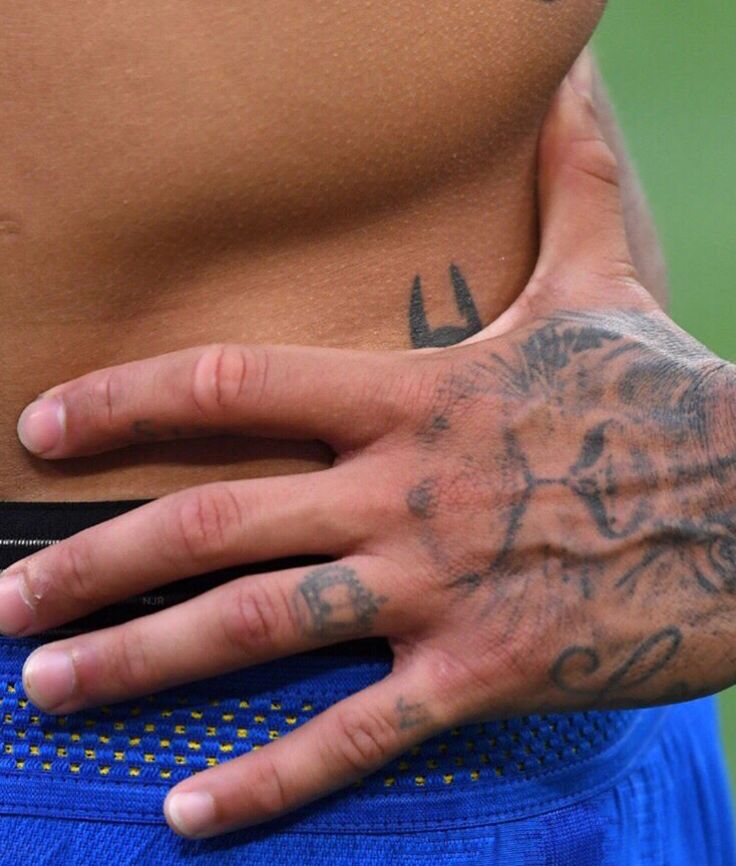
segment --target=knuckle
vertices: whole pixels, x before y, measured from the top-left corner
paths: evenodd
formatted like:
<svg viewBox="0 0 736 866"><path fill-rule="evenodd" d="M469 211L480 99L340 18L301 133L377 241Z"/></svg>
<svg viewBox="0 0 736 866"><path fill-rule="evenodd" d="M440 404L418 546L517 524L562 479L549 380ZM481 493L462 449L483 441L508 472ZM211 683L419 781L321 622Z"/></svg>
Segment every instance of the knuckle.
<svg viewBox="0 0 736 866"><path fill-rule="evenodd" d="M538 320L544 316L548 306L550 298L565 298L569 293L568 279L563 269L555 263L551 266L549 265L543 270L539 269L532 277L521 299L517 302L526 319L534 325L538 324Z"/></svg>
<svg viewBox="0 0 736 866"><path fill-rule="evenodd" d="M613 151L601 137L578 138L571 143L569 165L572 170L587 176L592 176L606 184L616 187L618 186L619 172L618 162Z"/></svg>
<svg viewBox="0 0 736 866"><path fill-rule="evenodd" d="M414 424L417 418L425 415L433 401L442 372L442 368L434 358L420 356L408 362L392 362L389 368L379 368L357 385L363 392L356 391L356 402L360 405L374 406L376 419L383 429L401 429Z"/></svg>
<svg viewBox="0 0 736 866"><path fill-rule="evenodd" d="M223 553L237 536L242 524L242 515L240 505L235 495L226 484L213 483L188 491L177 498L169 511L169 525L164 532L173 551L184 552L190 561L199 562L210 561Z"/></svg>
<svg viewBox="0 0 736 866"><path fill-rule="evenodd" d="M515 302L523 319L531 322L541 317L545 311L544 304L546 299L560 297L563 289L556 274L545 273L532 276L526 291Z"/></svg>
<svg viewBox="0 0 736 866"><path fill-rule="evenodd" d="M267 588L246 578L235 586L235 594L234 603L223 607L222 631L228 643L240 651L251 653L272 647L278 636L282 634L284 629L284 605L278 592L273 586Z"/></svg>
<svg viewBox="0 0 736 866"><path fill-rule="evenodd" d="M78 537L59 545L56 554L57 558L53 568L57 577L55 581L61 594L74 602L85 603L99 599L100 595L99 589L102 584L97 578L91 564L90 556L86 543Z"/></svg>
<svg viewBox="0 0 736 866"><path fill-rule="evenodd" d="M403 414L414 419L418 416L426 414L434 404L439 389L444 378L447 374L447 364L437 364L436 359L423 358L421 363L406 371L403 376L397 376L395 382L395 398L398 405L403 410Z"/></svg>
<svg viewBox="0 0 736 866"><path fill-rule="evenodd" d="M462 657L457 653L435 651L428 660L426 675L428 693L434 696L435 715L442 713L442 726L448 727L461 722L478 704L487 702L490 697L498 692L499 673L503 665L498 660L490 661L488 650L482 650L471 659Z"/></svg>
<svg viewBox="0 0 736 866"><path fill-rule="evenodd" d="M442 398L443 387L451 375L447 357L443 357L440 363L434 356L413 358L411 366L399 367L392 376L382 384L384 391L378 403L385 415L388 425L401 431L423 429L429 422Z"/></svg>
<svg viewBox="0 0 736 866"><path fill-rule="evenodd" d="M191 389L192 402L205 418L213 413L221 414L241 404L247 390L254 390L254 383L264 376L263 352L237 344L222 343L209 346L205 348L194 365Z"/></svg>
<svg viewBox="0 0 736 866"><path fill-rule="evenodd" d="M115 367L103 372L101 376L94 381L89 393L92 412L92 417L98 420L101 425L111 429L115 426L118 415L118 408L124 405L123 390L124 392L123 377Z"/></svg>
<svg viewBox="0 0 736 866"><path fill-rule="evenodd" d="M391 756L393 747L397 740L397 733L394 723L377 710L345 708L337 711L334 724L336 729L328 744L331 761L336 757L340 764L347 767L352 773L359 775L370 771L383 765Z"/></svg>
<svg viewBox="0 0 736 866"><path fill-rule="evenodd" d="M540 620L538 629L527 624L519 626L517 634L501 640L497 637L480 641L472 653L463 652L460 647L451 652L435 650L427 659L429 665L424 679L435 706L442 714L443 726L450 726L476 717L481 709L487 717L501 709L512 707L519 708L519 700L527 694L542 693L546 686L549 663L549 643L540 639L540 635L557 633L551 619L549 628L544 629L544 622Z"/></svg>
<svg viewBox="0 0 736 866"><path fill-rule="evenodd" d="M288 811L290 805L286 786L279 765L268 756L268 749L263 749L260 753L257 760L253 762L252 776L249 780L248 790L252 799L251 807L255 813L261 816L276 816Z"/></svg>
<svg viewBox="0 0 736 866"><path fill-rule="evenodd" d="M145 643L132 620L120 628L117 638L112 644L109 653L111 672L113 678L123 692L132 694L149 683L153 668L149 660L148 654Z"/></svg>
<svg viewBox="0 0 736 866"><path fill-rule="evenodd" d="M614 257L608 257L603 263L600 276L619 288L622 298L629 296L633 301L638 300L646 302L651 296L641 285L636 267L630 259Z"/></svg>
<svg viewBox="0 0 736 866"><path fill-rule="evenodd" d="M469 684L476 684L482 687L486 685L483 677L478 674L471 665L454 654L448 653L436 653L428 669L432 678L432 683L437 694L442 697L460 690L466 691Z"/></svg>

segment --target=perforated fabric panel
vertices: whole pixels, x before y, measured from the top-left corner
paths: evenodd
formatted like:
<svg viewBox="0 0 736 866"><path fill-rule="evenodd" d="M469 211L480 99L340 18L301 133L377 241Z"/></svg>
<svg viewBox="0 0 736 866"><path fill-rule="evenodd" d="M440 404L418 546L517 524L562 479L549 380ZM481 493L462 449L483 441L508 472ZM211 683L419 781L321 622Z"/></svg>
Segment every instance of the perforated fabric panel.
<svg viewBox="0 0 736 866"><path fill-rule="evenodd" d="M74 774L81 777L176 782L192 773L260 747L295 728L332 703L324 693L304 699L272 692L229 694L232 690L201 703L201 695L183 690L61 717L42 714L24 696L21 683L6 676L1 680L2 746L0 770L40 774ZM530 717L484 723L454 729L411 750L365 783L390 788L473 783L482 773L508 779L524 779L584 760L614 742L625 731L628 721L625 712Z"/></svg>

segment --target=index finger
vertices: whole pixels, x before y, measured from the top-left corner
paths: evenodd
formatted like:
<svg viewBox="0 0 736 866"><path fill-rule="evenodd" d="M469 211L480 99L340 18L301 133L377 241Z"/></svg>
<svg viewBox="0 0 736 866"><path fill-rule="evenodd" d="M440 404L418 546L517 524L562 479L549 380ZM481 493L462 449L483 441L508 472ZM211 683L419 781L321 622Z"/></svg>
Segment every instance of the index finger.
<svg viewBox="0 0 736 866"><path fill-rule="evenodd" d="M262 346L216 343L104 368L51 388L23 410L18 422L18 435L25 448L47 459L94 454L142 442L227 433L324 441L339 450L363 445L380 435L403 413L397 385L401 355L308 347Z"/></svg>

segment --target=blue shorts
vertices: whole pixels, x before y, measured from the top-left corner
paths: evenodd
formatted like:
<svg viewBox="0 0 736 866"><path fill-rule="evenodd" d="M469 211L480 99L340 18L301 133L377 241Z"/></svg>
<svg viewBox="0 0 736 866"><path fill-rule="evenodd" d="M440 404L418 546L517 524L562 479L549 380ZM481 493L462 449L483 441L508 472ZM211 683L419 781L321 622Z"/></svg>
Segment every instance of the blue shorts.
<svg viewBox="0 0 736 866"><path fill-rule="evenodd" d="M453 729L417 747L358 784L267 825L208 840L189 841L173 835L163 820L162 802L169 787L186 776L259 747L287 733L339 699L387 675L392 661L387 645L381 640L356 641L274 662L127 702L59 717L42 714L25 699L20 669L29 650L52 637L141 615L249 569L228 569L133 599L74 625L33 639L0 640L0 866L59 864L249 864L294 863L300 866L339 866L343 864L498 864L520 866L730 866L736 864L730 802L719 739L714 698L648 710L573 713L484 722ZM0 568L40 547L142 503L138 501L100 503L0 503Z"/></svg>

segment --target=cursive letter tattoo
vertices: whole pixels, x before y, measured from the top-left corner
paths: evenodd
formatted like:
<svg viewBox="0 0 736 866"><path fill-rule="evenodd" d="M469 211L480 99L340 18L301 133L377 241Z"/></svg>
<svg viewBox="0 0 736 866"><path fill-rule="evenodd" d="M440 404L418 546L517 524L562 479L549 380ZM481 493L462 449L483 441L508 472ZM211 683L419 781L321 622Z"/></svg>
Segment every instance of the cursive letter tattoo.
<svg viewBox="0 0 736 866"><path fill-rule="evenodd" d="M601 667L601 659L597 650L592 647L572 646L563 651L552 666L550 676L556 687L567 694L590 698L594 703L619 696L624 692L646 684L665 668L678 652L682 643L682 634L679 628L670 626L655 633L640 644L629 657L601 682L596 682L596 677Z"/></svg>

